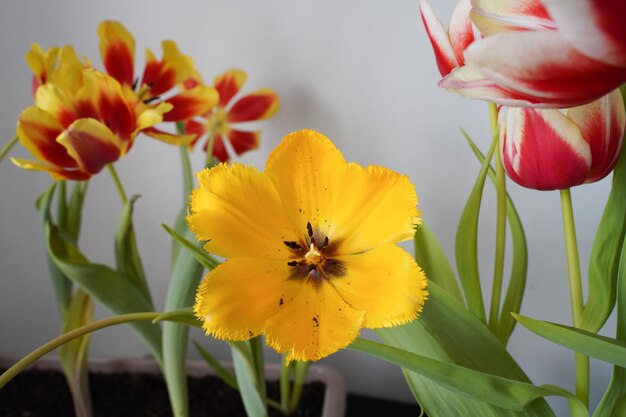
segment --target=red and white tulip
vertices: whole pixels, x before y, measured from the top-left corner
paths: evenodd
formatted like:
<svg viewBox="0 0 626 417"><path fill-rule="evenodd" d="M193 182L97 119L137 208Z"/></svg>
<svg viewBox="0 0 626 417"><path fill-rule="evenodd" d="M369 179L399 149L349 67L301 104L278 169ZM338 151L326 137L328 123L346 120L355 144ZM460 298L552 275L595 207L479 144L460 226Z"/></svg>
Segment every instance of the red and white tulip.
<svg viewBox="0 0 626 417"><path fill-rule="evenodd" d="M564 110L524 108L501 108L499 114L500 142L503 165L509 177L524 187L541 190L565 189L577 185L598 181L608 175L614 167L620 154L626 122L625 107L618 89L598 100L585 105Z"/></svg>
<svg viewBox="0 0 626 417"><path fill-rule="evenodd" d="M455 69L439 83L442 87L465 96L515 106L526 106L552 108L577 106L601 97L626 82L626 27L623 23L626 12L626 2L618 0L515 0L506 2L491 0L473 0L470 15L473 22L485 37L472 43L466 50L464 56L464 66Z"/></svg>

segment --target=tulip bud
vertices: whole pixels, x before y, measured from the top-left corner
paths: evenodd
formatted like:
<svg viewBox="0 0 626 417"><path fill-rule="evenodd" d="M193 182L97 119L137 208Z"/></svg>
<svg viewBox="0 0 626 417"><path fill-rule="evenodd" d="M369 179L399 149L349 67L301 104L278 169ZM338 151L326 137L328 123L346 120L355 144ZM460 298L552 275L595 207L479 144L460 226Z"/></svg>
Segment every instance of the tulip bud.
<svg viewBox="0 0 626 417"><path fill-rule="evenodd" d="M582 106L565 109L501 108L499 116L500 134L500 148L505 169L510 178L524 187L541 190L549 190L564 189L585 183L595 182L607 176L615 166L621 149L626 121L624 105L619 90L615 91L593 102Z"/></svg>

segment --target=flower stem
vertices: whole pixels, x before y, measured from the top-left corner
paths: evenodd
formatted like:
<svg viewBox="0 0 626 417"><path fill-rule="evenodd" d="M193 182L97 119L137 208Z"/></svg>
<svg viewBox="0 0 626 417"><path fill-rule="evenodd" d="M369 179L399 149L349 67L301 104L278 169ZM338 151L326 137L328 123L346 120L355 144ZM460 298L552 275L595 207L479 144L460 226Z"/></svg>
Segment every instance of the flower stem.
<svg viewBox="0 0 626 417"><path fill-rule="evenodd" d="M497 194L496 198L497 204L495 249L492 292L490 308L489 326L493 333L497 333L502 287L504 263L506 234L506 185L504 168L501 160L499 148L495 150L495 156L496 188ZM497 107L495 103L489 103L490 122L493 137L497 137L498 133L497 111Z"/></svg>
<svg viewBox="0 0 626 417"><path fill-rule="evenodd" d="M110 173L117 190L123 205L126 205L128 201L126 194L120 180L115 168L113 164L108 164L107 167Z"/></svg>
<svg viewBox="0 0 626 417"><path fill-rule="evenodd" d="M294 413L298 407L302 394L305 381L308 371L311 362L306 362L296 362L294 365L294 382L289 405L289 414Z"/></svg>
<svg viewBox="0 0 626 417"><path fill-rule="evenodd" d="M48 353L66 343L82 336L107 327L130 322L153 320L163 314L156 312L143 312L139 313L133 313L116 316L100 320L80 327L63 334L48 342L33 351L17 362L0 376L0 389L13 378L23 370Z"/></svg>
<svg viewBox="0 0 626 417"><path fill-rule="evenodd" d="M579 327L584 306L583 301L582 286L574 218L572 204L571 193L569 189L565 189L560 191L565 242L567 259L570 294L572 313L572 319L575 327ZM576 395L584 404L588 406L589 400L589 358L582 354L576 352L575 357L576 381Z"/></svg>
<svg viewBox="0 0 626 417"><path fill-rule="evenodd" d="M15 137L4 145L0 151L0 163L8 153L18 141L18 137L16 135Z"/></svg>
<svg viewBox="0 0 626 417"><path fill-rule="evenodd" d="M281 409L285 415L289 410L289 402L291 395L291 376L292 364L286 361L287 354L283 354L281 366L280 383L280 391Z"/></svg>
<svg viewBox="0 0 626 417"><path fill-rule="evenodd" d="M208 136L206 151L205 167L209 168L213 166L213 155L215 139L215 130L210 130Z"/></svg>

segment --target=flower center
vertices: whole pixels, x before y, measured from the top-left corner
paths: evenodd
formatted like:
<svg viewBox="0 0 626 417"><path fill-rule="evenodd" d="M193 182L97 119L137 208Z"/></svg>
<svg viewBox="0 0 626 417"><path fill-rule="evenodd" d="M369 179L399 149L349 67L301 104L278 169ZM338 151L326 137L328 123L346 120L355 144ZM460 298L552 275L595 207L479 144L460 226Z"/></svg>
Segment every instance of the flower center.
<svg viewBox="0 0 626 417"><path fill-rule="evenodd" d="M338 255L335 252L336 245L331 245L328 237L323 235L308 222L306 227L307 231L306 236L300 241L286 241L282 242L292 251L295 259L286 263L291 267L290 279L295 279L310 283L317 287L323 282L327 280L345 275L346 271L343 262L333 258Z"/></svg>
<svg viewBox="0 0 626 417"><path fill-rule="evenodd" d="M318 248L317 248L313 242L312 244L311 242L309 251L305 254L304 258L313 264L318 264L322 258L322 256Z"/></svg>
<svg viewBox="0 0 626 417"><path fill-rule="evenodd" d="M227 121L227 113L224 108L216 107L213 112L207 119L206 124L206 128L208 132L213 132L217 135L224 135L228 133L229 127Z"/></svg>

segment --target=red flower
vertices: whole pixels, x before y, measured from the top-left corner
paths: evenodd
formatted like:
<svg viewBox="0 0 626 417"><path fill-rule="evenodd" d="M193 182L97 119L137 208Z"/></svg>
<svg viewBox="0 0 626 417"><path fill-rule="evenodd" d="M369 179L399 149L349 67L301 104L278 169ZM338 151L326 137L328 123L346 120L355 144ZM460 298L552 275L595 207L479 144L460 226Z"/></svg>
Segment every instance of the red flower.
<svg viewBox="0 0 626 417"><path fill-rule="evenodd" d="M233 126L239 123L263 120L272 117L278 109L279 105L278 95L271 89L262 89L244 96L240 98L230 105L233 98L240 90L246 79L246 74L243 70L232 69L215 78L215 87L219 93L220 98L219 103L213 110L204 114L202 120L190 120L186 122L186 132L195 135L194 144L206 133L213 136L213 147L212 154L222 162L227 162L230 158L225 142L227 140L236 155L240 155L246 151L258 148L260 132L242 131ZM186 86L193 88L198 85L203 85L197 74L186 82Z"/></svg>
<svg viewBox="0 0 626 417"><path fill-rule="evenodd" d="M609 174L616 164L621 149L626 121L624 105L618 89L608 95L589 104L564 110L521 108L501 108L500 113L500 140L503 164L508 175L516 182L525 187L541 190L565 189L573 186L597 181Z"/></svg>

